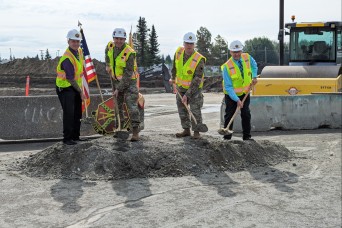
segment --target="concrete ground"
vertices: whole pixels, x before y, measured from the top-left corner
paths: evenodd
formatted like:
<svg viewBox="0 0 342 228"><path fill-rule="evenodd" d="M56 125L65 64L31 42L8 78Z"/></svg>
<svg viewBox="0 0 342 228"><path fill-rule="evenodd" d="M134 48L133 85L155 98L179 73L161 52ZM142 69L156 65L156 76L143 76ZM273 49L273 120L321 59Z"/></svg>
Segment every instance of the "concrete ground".
<svg viewBox="0 0 342 228"><path fill-rule="evenodd" d="M240 172L209 173L196 177L192 176L149 179L133 179L116 181L46 180L28 177L10 168L13 162L18 162L25 157L40 151L55 142L20 144L0 144L0 227L341 227L341 129L320 129L305 131L282 131L254 132L253 137L257 140L268 140L282 144L295 153L295 158L290 161L270 167L251 168ZM174 98L166 94L146 95L145 130L140 134L149 135L160 133L167 134L181 130ZM219 110L222 94L205 94L205 105L203 110L204 122L209 126L209 132L205 134L220 137L217 132L219 124ZM233 139L241 139L241 135L236 133Z"/></svg>

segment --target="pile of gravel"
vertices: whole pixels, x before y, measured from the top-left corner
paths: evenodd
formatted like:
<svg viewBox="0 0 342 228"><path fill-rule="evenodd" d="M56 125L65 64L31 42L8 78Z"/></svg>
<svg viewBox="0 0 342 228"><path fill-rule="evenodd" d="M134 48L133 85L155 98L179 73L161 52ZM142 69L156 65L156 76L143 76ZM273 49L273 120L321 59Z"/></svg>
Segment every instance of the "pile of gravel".
<svg viewBox="0 0 342 228"><path fill-rule="evenodd" d="M137 142L124 141L108 136L80 143L74 146L67 146L61 143L58 143L46 149L23 160L20 164L20 168L24 174L33 177L38 177L46 179L63 178L78 178L92 180L110 180L153 177L162 177L192 175L196 176L205 173L212 173L224 171L237 171L258 166L267 166L272 165L289 160L294 155L289 150L282 145L267 141L227 141L209 136L203 136L201 140L196 140L189 137L180 139L175 138L175 136L170 134L142 136L141 141Z"/></svg>

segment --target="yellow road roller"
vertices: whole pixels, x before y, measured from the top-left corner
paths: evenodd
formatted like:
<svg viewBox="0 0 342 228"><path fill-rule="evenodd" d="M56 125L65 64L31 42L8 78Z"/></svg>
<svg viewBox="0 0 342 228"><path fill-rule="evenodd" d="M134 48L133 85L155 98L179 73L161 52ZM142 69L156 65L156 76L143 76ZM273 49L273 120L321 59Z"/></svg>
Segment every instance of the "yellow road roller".
<svg viewBox="0 0 342 228"><path fill-rule="evenodd" d="M251 93L254 95L299 95L317 93L321 93L342 92L342 69L341 65L342 59L342 21L331 21L327 22L286 23L284 27L288 30L285 34L290 35L289 52L289 66L266 66L259 75L258 82Z"/></svg>

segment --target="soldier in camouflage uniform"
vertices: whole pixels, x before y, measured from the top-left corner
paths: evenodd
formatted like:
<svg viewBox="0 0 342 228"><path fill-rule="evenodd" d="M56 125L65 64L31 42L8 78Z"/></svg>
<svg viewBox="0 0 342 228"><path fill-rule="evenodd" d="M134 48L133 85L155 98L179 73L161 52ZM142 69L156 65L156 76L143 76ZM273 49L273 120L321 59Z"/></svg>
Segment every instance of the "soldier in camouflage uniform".
<svg viewBox="0 0 342 228"><path fill-rule="evenodd" d="M195 34L190 32L185 34L183 40L184 42L183 47L179 47L176 52L174 58L174 62L172 70L172 83L175 84L177 89L181 96L176 95L177 105L183 131L179 133L176 133L176 137L180 138L181 137L191 136L190 127L194 128L194 121L191 122L189 114L184 104L189 106L196 119L198 124L202 124L202 118L201 109L203 105L203 96L202 91L204 76L204 67L206 58L196 51L194 49L196 38ZM194 130L193 139L197 139L201 137L199 131Z"/></svg>
<svg viewBox="0 0 342 228"><path fill-rule="evenodd" d="M138 94L137 79L138 75L135 73L137 69L136 60L136 54L134 50L125 42L127 34L123 28L116 28L113 33L113 38L114 42L110 41L106 47L105 52L106 70L111 76L112 83L113 87L113 94L117 99L118 105L120 112L120 118L122 122L124 119L124 115L122 107L124 101L126 102L133 130L131 141L139 141L139 130L140 118L138 106L137 102L138 98ZM121 125L123 127L123 121Z"/></svg>

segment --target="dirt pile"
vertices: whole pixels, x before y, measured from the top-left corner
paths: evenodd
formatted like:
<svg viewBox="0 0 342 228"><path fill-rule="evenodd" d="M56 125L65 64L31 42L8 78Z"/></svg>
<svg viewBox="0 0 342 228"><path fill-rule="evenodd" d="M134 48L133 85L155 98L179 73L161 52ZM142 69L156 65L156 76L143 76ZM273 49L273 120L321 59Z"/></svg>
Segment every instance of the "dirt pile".
<svg viewBox="0 0 342 228"><path fill-rule="evenodd" d="M109 136L80 143L75 146L66 146L61 143L57 143L41 152L31 156L21 162L19 167L25 175L47 179L62 178L77 178L93 180L111 180L137 178L178 176L189 175L199 175L205 173L212 173L229 170L236 171L255 166L264 166L273 165L287 160L292 157L292 153L282 145L276 144L269 141L232 141L228 142L210 136L206 136L199 140L195 140L190 138L180 139L176 139L173 135L167 134L155 135L143 136L141 141L134 143L113 138Z"/></svg>
<svg viewBox="0 0 342 228"><path fill-rule="evenodd" d="M17 59L4 64L0 64L0 79L2 83L0 85L0 96L12 96L23 95L23 92L9 91L2 91L1 88L13 88L25 89L26 77L30 75L30 95L50 95L55 94L54 87L55 89L56 69L60 57L49 60L41 60L33 58ZM105 63L94 59L93 61L101 88L111 88L109 77L105 69ZM204 83L204 91L211 91L213 92L222 91L222 77L218 76L219 77L206 77ZM146 88L163 88L165 83L161 74L152 79L140 81L140 86ZM43 88L50 89L42 93L40 90L33 90L36 88ZM98 85L94 82L89 84L89 86L94 88ZM163 89L162 92L166 92Z"/></svg>
<svg viewBox="0 0 342 228"><path fill-rule="evenodd" d="M30 86L33 88L51 88L55 86L56 73L56 69L59 59L59 57L51 60L41 60L32 58L22 59L16 59L4 64L0 64L0 78L2 82L0 87L19 87L23 88L26 82L26 76L30 75ZM110 85L109 78L105 70L105 63L99 61L94 58L93 62L100 81L101 85ZM91 83L90 87L91 86L96 86L96 83Z"/></svg>

